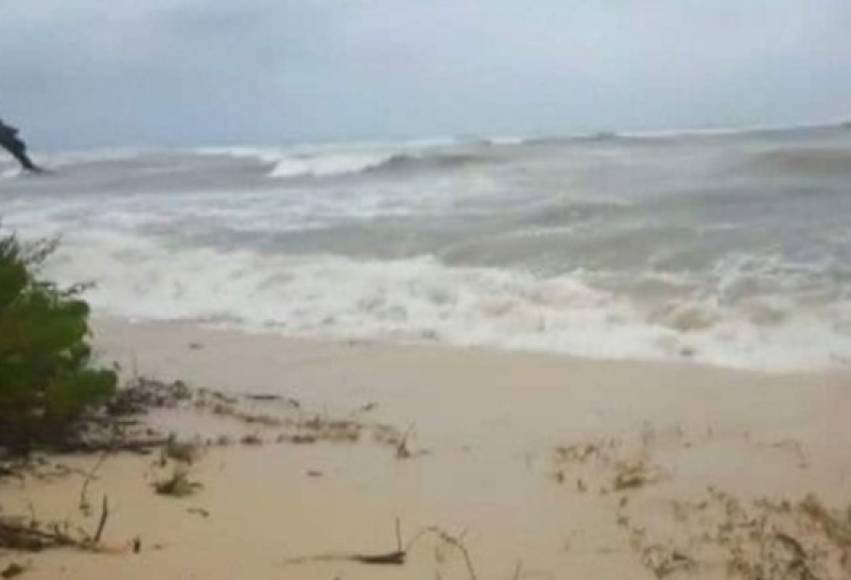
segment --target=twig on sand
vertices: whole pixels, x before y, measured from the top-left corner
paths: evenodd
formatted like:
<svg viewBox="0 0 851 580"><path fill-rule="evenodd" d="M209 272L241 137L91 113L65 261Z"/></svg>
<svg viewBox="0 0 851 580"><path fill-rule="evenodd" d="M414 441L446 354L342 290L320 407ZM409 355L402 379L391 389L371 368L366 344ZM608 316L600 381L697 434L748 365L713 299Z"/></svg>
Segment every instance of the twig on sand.
<svg viewBox="0 0 851 580"><path fill-rule="evenodd" d="M472 560L468 551L462 540L464 533L457 536L453 536L442 529L434 526L423 528L407 544L403 545L399 519L396 518L396 532L397 546L396 550L383 553L370 554L362 553L331 553L308 557L303 557L286 560L284 564L300 564L310 562L335 561L348 561L370 565L403 565L409 552L416 543L427 535L435 535L442 541L456 548L463 556L470 580L478 580ZM519 580L522 569L522 563L518 562L514 578Z"/></svg>
<svg viewBox="0 0 851 580"><path fill-rule="evenodd" d="M412 453L410 451L407 446L407 442L410 435L414 429L414 424L411 424L405 432L401 438L397 446L396 451L396 459L407 459L412 457Z"/></svg>
<svg viewBox="0 0 851 580"><path fill-rule="evenodd" d="M434 533L443 541L459 550L463 555L470 579L471 580L478 580L470 555L460 536L458 537L452 536L438 528L428 528L428 530Z"/></svg>
<svg viewBox="0 0 851 580"><path fill-rule="evenodd" d="M104 550L99 544L108 516L108 506L106 498L104 498L103 509L97 531L95 536L88 536L85 532L81 532L81 538L72 537L67 532L67 523L64 527L58 523L51 523L48 530L39 529L36 522L32 521L27 524L10 519L0 519L0 547L17 550L36 552L51 548L70 547L81 550L99 552Z"/></svg>
<svg viewBox="0 0 851 580"><path fill-rule="evenodd" d="M398 516L395 521L395 528L397 544L397 550L381 554L352 554L348 559L364 564L387 565L400 565L404 564L407 553L407 549L403 548L403 544L401 532L401 526Z"/></svg>
<svg viewBox="0 0 851 580"><path fill-rule="evenodd" d="M100 542L105 525L109 514L108 503L108 499L106 495L104 495L102 504L102 508L101 515L96 533L92 539L92 543L96 545Z"/></svg>
<svg viewBox="0 0 851 580"><path fill-rule="evenodd" d="M408 446L408 442L411 436L415 431L415 425L411 424L402 436L396 446L396 458L400 460L409 459L428 454L430 452L426 449L422 449L415 451L411 451Z"/></svg>
<svg viewBox="0 0 851 580"><path fill-rule="evenodd" d="M301 564L309 562L338 561L350 561L365 564L384 565L401 565L405 563L406 552L393 551L388 553L374 554L350 553L333 553L304 557L294 558L284 561L284 564Z"/></svg>
<svg viewBox="0 0 851 580"><path fill-rule="evenodd" d="M403 544L401 535L399 518L396 518L396 534L397 546L396 550L380 553L369 554L367 553L331 553L312 556L295 558L286 560L283 564L300 564L310 562L335 561L348 561L371 565L400 565L404 564L407 553L407 548L403 548Z"/></svg>
<svg viewBox="0 0 851 580"><path fill-rule="evenodd" d="M101 541L109 516L109 508L108 497L104 494L99 522L93 535L78 526L71 526L68 521L63 522L53 521L42 523L35 519L34 513L28 522L24 518L6 517L0 517L0 548L30 552L39 552L46 549L57 548L72 548L88 552L105 553L116 553L121 552L122 548L101 545ZM71 529L76 532L72 536Z"/></svg>
<svg viewBox="0 0 851 580"><path fill-rule="evenodd" d="M79 507L80 511L87 515L90 510L90 505L87 498L87 492L89 484L92 480L96 478L96 474L98 470L105 461L109 454L109 451L104 451L101 456L89 472L85 474L84 482L81 488Z"/></svg>
<svg viewBox="0 0 851 580"><path fill-rule="evenodd" d="M406 552L402 551L395 551L384 554L370 555L358 554L354 554L349 558L352 560L363 564L386 565L400 565L405 564Z"/></svg>

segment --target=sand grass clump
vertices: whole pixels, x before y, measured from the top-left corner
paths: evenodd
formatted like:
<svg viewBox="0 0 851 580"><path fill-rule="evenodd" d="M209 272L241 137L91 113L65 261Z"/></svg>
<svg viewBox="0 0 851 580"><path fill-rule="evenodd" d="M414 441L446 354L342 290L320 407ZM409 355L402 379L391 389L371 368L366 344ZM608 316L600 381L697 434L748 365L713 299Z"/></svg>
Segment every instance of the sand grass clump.
<svg viewBox="0 0 851 580"><path fill-rule="evenodd" d="M191 496L203 487L201 483L190 480L188 470L180 467L175 467L170 477L156 482L153 485L157 494L171 497L180 498Z"/></svg>
<svg viewBox="0 0 851 580"><path fill-rule="evenodd" d="M655 483L661 480L664 474L663 470L650 462L650 444L646 435L642 435L641 445L633 450L617 439L613 439L584 442L561 446L555 448L553 457L556 469L553 473L553 479L558 483L565 483L570 472L577 476L577 491L584 493L588 488L588 482L596 481L602 493L634 491Z"/></svg>
<svg viewBox="0 0 851 580"><path fill-rule="evenodd" d="M620 491L635 490L656 482L660 476L657 470L653 469L643 461L639 461L632 463L628 463L620 462L615 465L617 472L613 481L613 490Z"/></svg>
<svg viewBox="0 0 851 580"><path fill-rule="evenodd" d="M697 565L693 558L678 550L670 547L659 544L654 544L643 549L641 555L641 561L644 566L653 572L656 577L662 579L681 572L689 572L694 571Z"/></svg>
<svg viewBox="0 0 851 580"><path fill-rule="evenodd" d="M170 459L191 465L201 457L202 447L199 441L179 441L176 437L171 436L162 448L163 462L167 459Z"/></svg>
<svg viewBox="0 0 851 580"><path fill-rule="evenodd" d="M631 537L630 545L638 554L642 564L660 579L683 572L722 570L727 578L742 580L844 580L851 577L851 522L846 511L828 509L814 494L797 503L762 499L749 502L726 492L710 487L707 498L694 502L673 501L670 522L630 523L627 527Z"/></svg>

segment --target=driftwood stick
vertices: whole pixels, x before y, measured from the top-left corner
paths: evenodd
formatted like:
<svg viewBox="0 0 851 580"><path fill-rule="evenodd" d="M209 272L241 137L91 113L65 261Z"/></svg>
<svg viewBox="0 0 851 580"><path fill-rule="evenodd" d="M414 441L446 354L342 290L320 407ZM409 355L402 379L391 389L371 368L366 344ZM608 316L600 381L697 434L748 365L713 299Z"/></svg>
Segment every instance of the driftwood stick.
<svg viewBox="0 0 851 580"><path fill-rule="evenodd" d="M100 518L97 530L93 538L93 544L97 545L100 542L104 528L106 524L109 513L108 504L108 499L106 495L104 495L102 505L101 517Z"/></svg>
<svg viewBox="0 0 851 580"><path fill-rule="evenodd" d="M470 555L466 547L459 538L452 536L441 530L437 530L436 532L443 541L453 546L461 552L464 558L470 579L471 580L478 580Z"/></svg>
<svg viewBox="0 0 851 580"><path fill-rule="evenodd" d="M286 560L284 564L298 564L307 562L328 561L348 561L371 565L404 565L407 554L407 549L403 547L403 543L401 535L401 527L399 518L395 518L396 530L397 549L393 551L382 553L369 554L365 553L335 553L325 554L309 557L303 557Z"/></svg>
<svg viewBox="0 0 851 580"><path fill-rule="evenodd" d="M332 553L313 556L294 558L285 560L283 564L300 564L311 562L347 561L373 565L400 565L404 564L407 553L404 551L394 551L390 552L377 554L349 553Z"/></svg>
<svg viewBox="0 0 851 580"><path fill-rule="evenodd" d="M89 508L89 503L87 497L88 484L96 477L96 473L108 456L109 452L105 451L89 472L85 474L85 478L81 489L79 505L79 509L84 512L87 512Z"/></svg>
<svg viewBox="0 0 851 580"><path fill-rule="evenodd" d="M70 547L85 551L100 552L112 548L104 548L99 545L108 517L108 499L104 497L103 507L98 527L94 537L90 536L83 530L77 528L79 538L69 535L67 522L64 526L59 523L55 522L49 524L49 530L43 530L36 527L11 520L0 519L0 547L5 548L35 552L50 548L65 547Z"/></svg>
<svg viewBox="0 0 851 580"><path fill-rule="evenodd" d="M76 541L61 533L55 532L48 532L37 529L31 526L27 526L0 521L0 545L8 546L14 548L21 548L33 551L38 551L47 546L62 546L79 545Z"/></svg>
<svg viewBox="0 0 851 580"><path fill-rule="evenodd" d="M358 554L353 554L347 559L364 564L383 565L401 565L405 563L406 553L407 552L401 551L388 552L390 553L372 555Z"/></svg>
<svg viewBox="0 0 851 580"><path fill-rule="evenodd" d="M284 564L299 564L308 562L327 561L349 561L374 565L404 565L409 550L423 537L432 533L442 541L456 548L463 556L470 580L478 580L471 556L462 541L463 533L458 536L453 536L441 529L433 526L421 529L408 544L402 547L402 543L399 518L396 519L397 551L378 554L346 553L317 555L312 557L304 557L286 560ZM519 578L522 571L522 563L518 563L515 573L515 579Z"/></svg>
<svg viewBox="0 0 851 580"><path fill-rule="evenodd" d="M405 432L397 446L396 451L396 455L397 459L407 459L412 457L412 453L410 451L407 446L407 442L409 437L413 431L416 425L411 424Z"/></svg>

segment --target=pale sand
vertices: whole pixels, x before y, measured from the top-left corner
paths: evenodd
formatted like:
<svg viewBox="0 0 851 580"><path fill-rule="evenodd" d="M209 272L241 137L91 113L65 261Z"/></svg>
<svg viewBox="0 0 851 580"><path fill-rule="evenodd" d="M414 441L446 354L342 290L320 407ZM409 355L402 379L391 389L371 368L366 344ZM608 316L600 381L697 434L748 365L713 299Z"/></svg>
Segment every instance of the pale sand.
<svg viewBox="0 0 851 580"><path fill-rule="evenodd" d="M231 391L279 393L332 416L343 416L370 402L379 403L369 419L417 429L411 447L429 452L409 460L396 459L393 448L372 443L242 446L210 449L191 473L205 488L192 498L176 499L158 496L151 491L152 458L114 457L105 462L89 492L96 506L105 492L113 505L103 541L119 547L138 534L144 543L141 554L94 555L60 550L31 557L1 554L0 564L33 560L25 578L154 579L301 578L305 579L468 578L460 555L431 537L415 544L405 566L373 566L337 561L287 565L286 559L327 553L391 551L396 547L394 520L399 517L405 541L423 527L434 525L463 536L480 580L511 578L518 560L523 560L524 577L653 579L653 573L641 563L642 549L652 542L675 542L698 554L689 537L701 531L693 521L669 517L677 500L700 500L710 485L748 499L764 496L798 501L811 491L832 507L851 503L851 391L848 373L831 372L773 375L680 364L580 360L562 356L426 347L302 340L210 330L180 324L129 324L100 320L96 342L104 360L119 360L124 370ZM82 477L74 476L52 482L0 483L0 504L5 513L27 514L29 501L40 518L69 519L90 529L96 526L97 512L85 519L77 508ZM643 460L656 480L636 490L613 493L614 460ZM585 462L560 460L556 447L616 439L609 461L594 456ZM722 560L703 562L682 577L726 578ZM183 429L215 433L216 423L183 415ZM95 456L66 461L87 471L96 461ZM628 527L650 529L640 543ZM186 512L194 506L209 510L209 518Z"/></svg>

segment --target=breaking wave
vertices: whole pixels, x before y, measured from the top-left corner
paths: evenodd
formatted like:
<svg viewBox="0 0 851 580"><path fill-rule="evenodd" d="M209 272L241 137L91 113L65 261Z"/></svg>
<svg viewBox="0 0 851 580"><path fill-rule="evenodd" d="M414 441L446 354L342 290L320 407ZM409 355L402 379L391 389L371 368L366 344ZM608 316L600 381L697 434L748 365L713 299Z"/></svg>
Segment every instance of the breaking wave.
<svg viewBox="0 0 851 580"><path fill-rule="evenodd" d="M392 146L366 145L345 148L330 146L301 147L293 150L245 147L217 147L199 148L194 152L205 155L222 155L255 159L272 166L267 175L272 178L286 179L293 178L315 178L341 176L365 173L397 173L409 171L450 170L486 161L483 156L475 153L444 151L442 142L423 141Z"/></svg>
<svg viewBox="0 0 851 580"><path fill-rule="evenodd" d="M347 153L343 154L333 153L326 153L317 155L290 156L278 161L268 176L279 178L306 177L323 177L362 173L397 173L419 171L455 169L484 161L482 157L470 154L426 153L415 154L401 153Z"/></svg>
<svg viewBox="0 0 851 580"><path fill-rule="evenodd" d="M842 363L851 351L851 336L842 325L851 326L851 303L804 311L781 294L771 298L731 300L731 295L754 282L751 261L721 264L716 289L691 292L650 309L642 307L621 294L599 288L581 271L551 276L501 268L451 267L428 255L399 260L361 260L332 255L306 256L197 248L174 249L134 237L90 233L67 242L48 265L50 275L68 284L90 278L98 283L88 296L99 311L140 320L183 320L256 331L269 331L301 336L368 339L560 352L600 358L692 359L735 367L781 370ZM779 275L776 268L767 266L761 277ZM688 286L688 280L666 280L670 283ZM765 278L766 285L778 281Z"/></svg>

